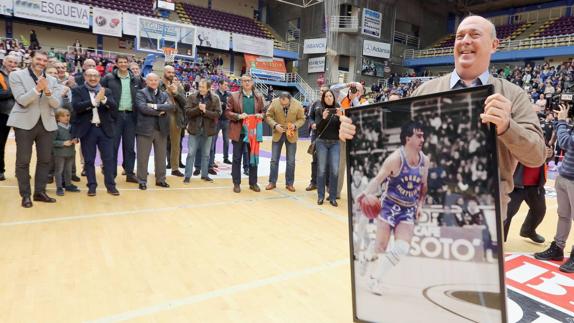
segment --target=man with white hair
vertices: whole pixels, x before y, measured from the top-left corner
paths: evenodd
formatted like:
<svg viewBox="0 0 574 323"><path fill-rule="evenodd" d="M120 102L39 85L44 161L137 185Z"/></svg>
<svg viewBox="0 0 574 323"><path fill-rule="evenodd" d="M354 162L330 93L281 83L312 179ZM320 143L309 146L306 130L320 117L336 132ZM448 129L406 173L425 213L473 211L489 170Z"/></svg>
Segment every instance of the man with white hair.
<svg viewBox="0 0 574 323"><path fill-rule="evenodd" d="M146 78L146 87L138 91L136 95L137 125L136 129L137 141L137 176L139 183L139 187L142 191L147 189L148 164L152 145L154 150L154 157L156 186L167 188L169 186L166 181L166 153L167 139L170 129L168 113L174 109L174 104L170 103L168 94L159 89L159 85L160 81L159 76L154 73L149 73Z"/></svg>
<svg viewBox="0 0 574 323"><path fill-rule="evenodd" d="M75 76L75 80L74 80L76 85L79 86L83 85L85 81L84 76L84 72L88 70L89 69L95 69L96 67L96 62L92 59L88 59L90 58L84 60L84 62L82 66L82 71L77 73Z"/></svg>
<svg viewBox="0 0 574 323"><path fill-rule="evenodd" d="M5 180L5 167L4 156L5 146L11 128L7 125L8 118L14 104L14 99L9 82L9 75L17 66L18 62L18 58L12 55L7 55L2 62L2 66L0 69L0 181Z"/></svg>
<svg viewBox="0 0 574 323"><path fill-rule="evenodd" d="M412 96L424 95L456 89L489 84L493 84L495 94L488 97L484 104L484 111L480 116L483 123L490 123L496 127L498 146L497 144L500 179L501 214L505 219L507 212L507 205L510 199L509 194L514 189L513 174L518 162L529 167L537 167L543 164L545 160L545 147L543 135L537 115L532 109L530 101L523 89L504 79L492 77L489 72L490 56L495 53L499 44L494 25L485 18L478 16L469 16L462 21L458 27L455 38L454 51L455 68L453 72L439 78L434 79L424 83L414 91ZM349 118L341 117L340 140L346 140L352 139L356 129Z"/></svg>

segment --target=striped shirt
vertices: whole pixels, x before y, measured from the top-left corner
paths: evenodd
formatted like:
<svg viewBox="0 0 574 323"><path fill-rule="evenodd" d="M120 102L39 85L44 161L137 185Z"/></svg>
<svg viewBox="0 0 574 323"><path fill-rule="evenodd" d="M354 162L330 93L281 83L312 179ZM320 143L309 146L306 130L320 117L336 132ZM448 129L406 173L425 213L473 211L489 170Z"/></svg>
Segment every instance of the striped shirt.
<svg viewBox="0 0 574 323"><path fill-rule="evenodd" d="M129 72L126 77L117 76L120 78L121 84L121 90L122 88L120 99L118 110L121 111L132 111L132 105L133 105L131 93L131 80Z"/></svg>
<svg viewBox="0 0 574 323"><path fill-rule="evenodd" d="M565 155L562 163L558 170L559 175L570 180L574 180L574 139L569 127L566 121L561 120L556 123L557 141L559 146L565 151Z"/></svg>

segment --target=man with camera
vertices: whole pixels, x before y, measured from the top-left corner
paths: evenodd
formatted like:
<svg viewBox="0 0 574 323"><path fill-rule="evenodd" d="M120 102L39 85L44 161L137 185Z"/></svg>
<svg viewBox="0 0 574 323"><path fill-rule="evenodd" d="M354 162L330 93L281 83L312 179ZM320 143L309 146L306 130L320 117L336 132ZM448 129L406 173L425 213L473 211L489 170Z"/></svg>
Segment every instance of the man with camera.
<svg viewBox="0 0 574 323"><path fill-rule="evenodd" d="M362 84L358 82L350 82L346 83L333 85L330 89L335 93L341 108L346 109L369 103L362 98L364 91ZM340 198L345 176L346 164L346 144L344 141L340 143L340 151L339 168L337 192L337 199ZM341 95L341 90L348 87L348 91L346 95Z"/></svg>
<svg viewBox="0 0 574 323"><path fill-rule="evenodd" d="M569 235L573 219L574 197L574 136L568 122L569 112L570 108L565 104L561 104L557 117L556 128L556 132L558 144L566 151L562 165L558 169L558 175L555 181L555 186L557 197L558 209L557 207L558 219L557 228L555 237L549 248L542 252L534 254L535 259L544 260L562 261L564 257L564 248ZM559 267L560 271L568 273L574 273L574 247L573 247L568 261L563 264Z"/></svg>

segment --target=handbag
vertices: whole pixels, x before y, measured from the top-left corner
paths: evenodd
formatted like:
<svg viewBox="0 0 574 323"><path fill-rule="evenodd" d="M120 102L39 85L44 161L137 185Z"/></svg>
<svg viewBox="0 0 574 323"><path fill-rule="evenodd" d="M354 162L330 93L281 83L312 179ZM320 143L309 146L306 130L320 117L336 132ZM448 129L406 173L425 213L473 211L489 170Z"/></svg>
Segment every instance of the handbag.
<svg viewBox="0 0 574 323"><path fill-rule="evenodd" d="M316 141L313 141L309 146L307 150L307 153L311 155L314 155L316 150L316 146L315 145ZM329 119L327 124L320 134L317 137L318 140L328 127L332 119L332 115Z"/></svg>

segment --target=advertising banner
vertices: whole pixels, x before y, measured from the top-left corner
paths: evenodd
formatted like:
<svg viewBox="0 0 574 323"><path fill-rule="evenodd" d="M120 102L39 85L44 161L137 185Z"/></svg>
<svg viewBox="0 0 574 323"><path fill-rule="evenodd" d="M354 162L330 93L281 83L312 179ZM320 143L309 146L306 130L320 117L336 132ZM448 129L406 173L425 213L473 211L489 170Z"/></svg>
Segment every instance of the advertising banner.
<svg viewBox="0 0 574 323"><path fill-rule="evenodd" d="M273 57L273 40L269 39L254 37L236 33L233 33L233 51L242 53L246 53L264 56Z"/></svg>
<svg viewBox="0 0 574 323"><path fill-rule="evenodd" d="M97 7L93 7L93 33L98 34L118 37L122 37L122 12L110 10Z"/></svg>
<svg viewBox="0 0 574 323"><path fill-rule="evenodd" d="M309 58L308 63L308 73L317 73L324 72L325 70L325 57L317 57L313 58Z"/></svg>
<svg viewBox="0 0 574 323"><path fill-rule="evenodd" d="M325 38L318 38L316 39L305 39L304 41L304 45L303 54L323 54L327 52L327 39Z"/></svg>
<svg viewBox="0 0 574 323"><path fill-rule="evenodd" d="M17 1L14 1L14 15L18 17L47 22L89 29L89 22L90 10L89 6L75 3L56 0L21 0Z"/></svg>

